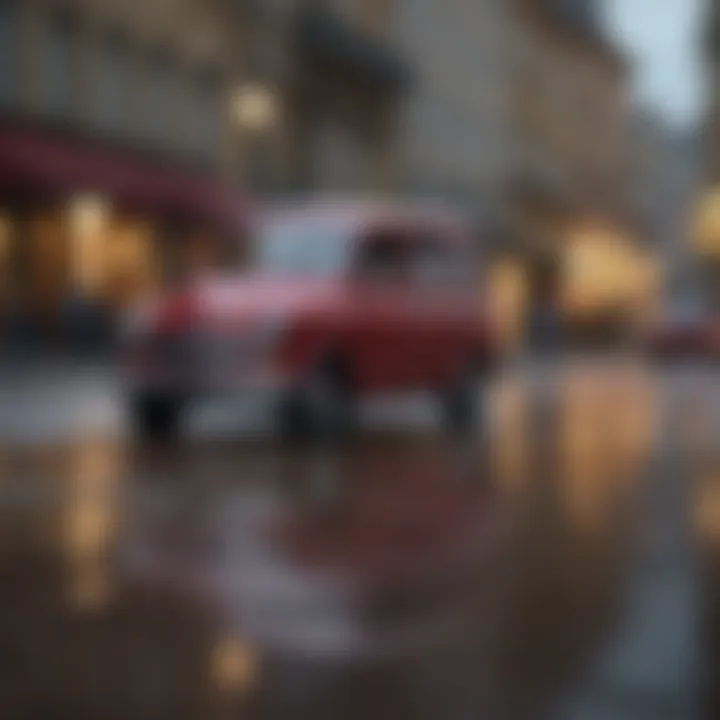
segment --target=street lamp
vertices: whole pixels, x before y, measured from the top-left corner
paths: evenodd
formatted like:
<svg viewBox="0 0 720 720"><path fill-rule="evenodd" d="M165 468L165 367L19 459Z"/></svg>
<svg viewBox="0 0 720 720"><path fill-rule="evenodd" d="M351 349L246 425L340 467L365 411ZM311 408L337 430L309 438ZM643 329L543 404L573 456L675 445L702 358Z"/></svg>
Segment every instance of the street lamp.
<svg viewBox="0 0 720 720"><path fill-rule="evenodd" d="M246 175L246 181L257 191L266 190L273 186L277 153L276 143L280 140L276 132L280 120L279 103L276 92L270 86L254 83L249 83L238 88L231 97L231 113L238 132L245 159L243 163Z"/></svg>
<svg viewBox="0 0 720 720"><path fill-rule="evenodd" d="M256 84L248 84L238 88L234 93L231 99L231 111L235 122L242 131L254 134L267 132L276 125L278 118L278 105L275 93L269 87Z"/></svg>

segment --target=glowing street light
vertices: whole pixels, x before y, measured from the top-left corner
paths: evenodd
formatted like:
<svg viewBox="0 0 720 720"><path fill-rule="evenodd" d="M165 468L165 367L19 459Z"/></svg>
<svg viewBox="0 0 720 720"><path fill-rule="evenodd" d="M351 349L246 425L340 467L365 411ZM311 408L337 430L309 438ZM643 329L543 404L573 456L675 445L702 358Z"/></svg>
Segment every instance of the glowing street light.
<svg viewBox="0 0 720 720"><path fill-rule="evenodd" d="M711 188L701 199L694 218L693 239L694 250L702 255L715 257L720 256L720 188Z"/></svg>
<svg viewBox="0 0 720 720"><path fill-rule="evenodd" d="M231 111L235 122L240 129L254 133L266 131L275 126L278 118L278 108L277 99L273 91L268 87L252 84L248 84L237 89L231 100Z"/></svg>

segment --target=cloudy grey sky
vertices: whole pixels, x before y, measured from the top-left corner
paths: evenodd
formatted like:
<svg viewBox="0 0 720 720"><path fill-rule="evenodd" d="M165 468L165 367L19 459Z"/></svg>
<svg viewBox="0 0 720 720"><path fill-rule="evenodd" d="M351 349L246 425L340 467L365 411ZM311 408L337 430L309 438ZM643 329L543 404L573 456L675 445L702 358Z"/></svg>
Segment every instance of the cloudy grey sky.
<svg viewBox="0 0 720 720"><path fill-rule="evenodd" d="M659 107L673 124L684 126L691 124L696 118L702 104L702 85L697 44L699 32L698 27L704 5L704 0L609 0L607 22L610 30L633 55L637 59L636 80L637 93L642 100Z"/></svg>

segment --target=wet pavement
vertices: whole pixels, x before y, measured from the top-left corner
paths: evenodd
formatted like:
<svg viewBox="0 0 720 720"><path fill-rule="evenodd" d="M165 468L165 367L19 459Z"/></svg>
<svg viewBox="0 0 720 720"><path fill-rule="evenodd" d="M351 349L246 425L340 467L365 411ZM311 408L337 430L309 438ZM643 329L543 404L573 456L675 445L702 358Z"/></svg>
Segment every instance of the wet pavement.
<svg viewBox="0 0 720 720"><path fill-rule="evenodd" d="M720 713L720 372L697 366L658 371L631 359L585 359L512 368L492 388L488 421L472 445L453 443L435 427L431 405L421 398L369 408L362 432L349 446L332 454L282 449L248 419L247 408L215 408L201 412L184 438L171 448L139 446L125 430L117 380L110 371L24 373L0 380L0 601L0 718L445 718L610 719L714 718Z"/></svg>

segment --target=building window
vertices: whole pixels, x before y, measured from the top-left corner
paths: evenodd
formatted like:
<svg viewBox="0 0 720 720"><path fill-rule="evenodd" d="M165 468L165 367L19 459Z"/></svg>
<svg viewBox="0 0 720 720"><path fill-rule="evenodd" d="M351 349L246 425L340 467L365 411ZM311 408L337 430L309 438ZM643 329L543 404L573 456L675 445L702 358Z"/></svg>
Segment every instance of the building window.
<svg viewBox="0 0 720 720"><path fill-rule="evenodd" d="M76 292L87 297L97 297L104 280L104 248L110 224L110 208L102 198L91 196L78 196L69 206L69 235L71 258L71 278Z"/></svg>
<svg viewBox="0 0 720 720"><path fill-rule="evenodd" d="M133 219L116 219L105 245L105 287L106 297L111 306L119 310L152 292L157 286L158 280L153 229L148 223Z"/></svg>
<svg viewBox="0 0 720 720"><path fill-rule="evenodd" d="M99 54L96 77L96 99L95 110L97 122L103 129L113 132L121 131L128 119L128 108L130 96L131 76L131 60L129 44L125 36L118 32L112 32L105 37Z"/></svg>
<svg viewBox="0 0 720 720"><path fill-rule="evenodd" d="M79 23L75 14L68 12L58 12L51 15L48 30L48 36L45 53L44 84L44 93L49 113L62 116L72 116L77 95Z"/></svg>
<svg viewBox="0 0 720 720"><path fill-rule="evenodd" d="M19 45L18 41L20 20L20 8L17 0L0 0L0 104L7 104L13 100L17 87L17 78L19 74Z"/></svg>

